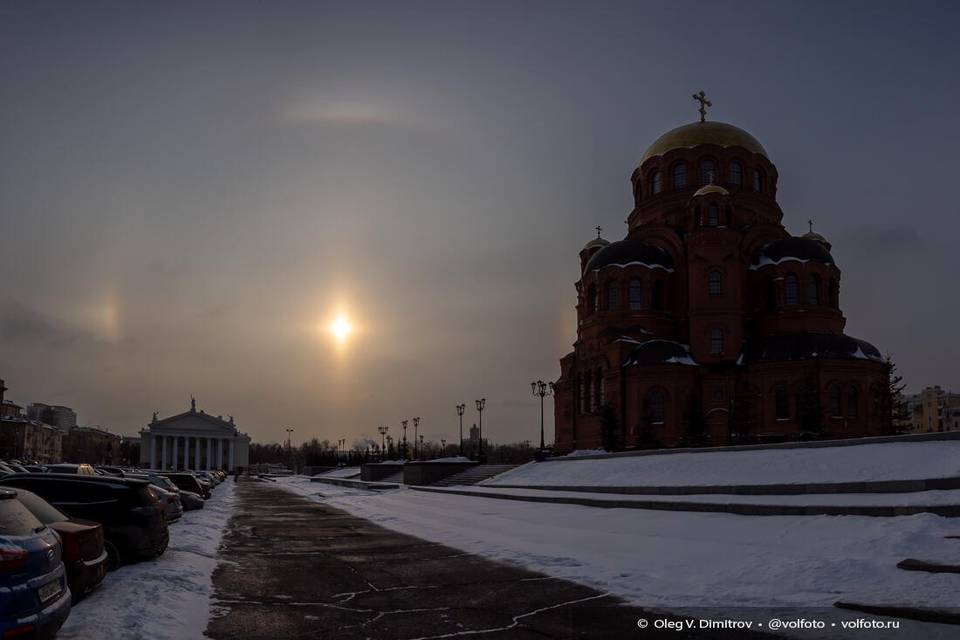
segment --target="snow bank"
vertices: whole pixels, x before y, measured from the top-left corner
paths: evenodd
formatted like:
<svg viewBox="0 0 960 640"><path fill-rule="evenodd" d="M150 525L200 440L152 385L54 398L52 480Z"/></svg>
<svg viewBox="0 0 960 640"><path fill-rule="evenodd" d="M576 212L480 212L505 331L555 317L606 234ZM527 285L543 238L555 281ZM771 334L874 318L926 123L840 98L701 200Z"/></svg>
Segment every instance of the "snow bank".
<svg viewBox="0 0 960 640"><path fill-rule="evenodd" d="M225 528L234 508L234 481L228 480L217 487L203 509L184 513L180 520L170 525L170 542L167 551L158 559L123 567L107 575L100 587L73 608L68 619L57 635L61 639L78 639L105 638L129 640L180 640L192 638L203 639L209 616L212 590L211 575L217 563L216 556Z"/></svg>
<svg viewBox="0 0 960 640"><path fill-rule="evenodd" d="M471 460L464 456L455 456L443 458L433 459L425 461L431 463L452 463L450 462L458 463L471 462Z"/></svg>
<svg viewBox="0 0 960 640"><path fill-rule="evenodd" d="M360 475L361 471L360 467L343 467L321 474L321 477L342 478L351 478Z"/></svg>
<svg viewBox="0 0 960 640"><path fill-rule="evenodd" d="M960 441L930 441L924 442L868 444L836 447L756 450L720 452L678 453L600 459L562 460L524 465L480 483L486 485L503 485L664 486L850 482L881 480L912 480L960 476Z"/></svg>

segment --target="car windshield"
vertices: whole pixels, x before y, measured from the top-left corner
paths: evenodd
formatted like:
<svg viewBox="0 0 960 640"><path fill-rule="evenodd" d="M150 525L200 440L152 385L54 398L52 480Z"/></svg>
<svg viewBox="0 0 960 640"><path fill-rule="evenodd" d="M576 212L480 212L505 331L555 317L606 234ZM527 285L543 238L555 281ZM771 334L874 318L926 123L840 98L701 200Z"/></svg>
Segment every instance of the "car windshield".
<svg viewBox="0 0 960 640"><path fill-rule="evenodd" d="M22 489L17 489L17 497L22 504L39 520L45 524L50 524L56 522L68 521L69 517L32 492Z"/></svg>
<svg viewBox="0 0 960 640"><path fill-rule="evenodd" d="M0 498L0 535L24 536L29 535L43 528L43 524L16 498Z"/></svg>

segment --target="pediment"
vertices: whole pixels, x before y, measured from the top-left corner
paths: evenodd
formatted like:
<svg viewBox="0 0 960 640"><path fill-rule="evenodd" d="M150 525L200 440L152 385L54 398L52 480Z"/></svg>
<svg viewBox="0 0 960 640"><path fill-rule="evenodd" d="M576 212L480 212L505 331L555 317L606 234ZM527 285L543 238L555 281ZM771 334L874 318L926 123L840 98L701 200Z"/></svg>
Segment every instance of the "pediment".
<svg viewBox="0 0 960 640"><path fill-rule="evenodd" d="M186 412L181 414L162 419L149 425L150 431L167 433L171 432L191 434L195 433L207 435L221 433L225 436L231 436L236 434L236 427L228 422L216 417L200 412Z"/></svg>

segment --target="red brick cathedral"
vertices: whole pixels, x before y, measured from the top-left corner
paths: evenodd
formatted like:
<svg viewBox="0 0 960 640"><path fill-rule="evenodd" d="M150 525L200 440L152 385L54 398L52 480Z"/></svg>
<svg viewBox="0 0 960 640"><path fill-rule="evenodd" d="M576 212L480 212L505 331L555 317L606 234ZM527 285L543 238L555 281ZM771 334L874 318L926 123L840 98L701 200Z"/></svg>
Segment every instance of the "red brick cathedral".
<svg viewBox="0 0 960 640"><path fill-rule="evenodd" d="M635 205L627 220L627 238L613 242L593 238L580 252L581 277L577 284L577 338L572 352L561 358L561 375L555 386L556 450L662 447L868 436L890 432L886 396L889 369L875 346L844 334L845 319L839 305L840 273L826 239L812 231L796 238L785 230L776 197L778 174L762 145L751 134L727 123L702 120L667 131L648 148L631 178Z"/></svg>

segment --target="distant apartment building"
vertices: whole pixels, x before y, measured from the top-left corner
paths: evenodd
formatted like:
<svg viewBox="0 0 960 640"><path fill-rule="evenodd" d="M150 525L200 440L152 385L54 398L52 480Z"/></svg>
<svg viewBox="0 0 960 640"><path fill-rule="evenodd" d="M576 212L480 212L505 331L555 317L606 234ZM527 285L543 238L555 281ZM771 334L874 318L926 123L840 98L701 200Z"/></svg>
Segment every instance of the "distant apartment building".
<svg viewBox="0 0 960 640"><path fill-rule="evenodd" d="M30 418L24 414L20 406L4 398L4 394L7 389L0 379L0 459L13 459L24 461L46 463L60 462L62 454L62 434L59 429Z"/></svg>
<svg viewBox="0 0 960 640"><path fill-rule="evenodd" d="M960 394L945 391L939 386L933 386L924 388L919 394L908 398L908 404L914 432L938 432L956 429L960 428Z"/></svg>
<svg viewBox="0 0 960 640"><path fill-rule="evenodd" d="M77 426L77 414L72 408L60 405L49 405L44 403L34 402L27 407L27 418L34 420L39 421L66 431L71 429Z"/></svg>
<svg viewBox="0 0 960 640"><path fill-rule="evenodd" d="M114 465L120 463L121 457L121 436L97 427L88 427L74 426L63 438L63 458L64 462Z"/></svg>

